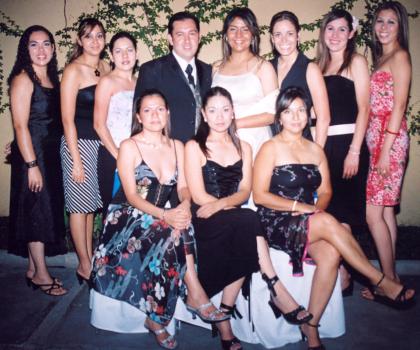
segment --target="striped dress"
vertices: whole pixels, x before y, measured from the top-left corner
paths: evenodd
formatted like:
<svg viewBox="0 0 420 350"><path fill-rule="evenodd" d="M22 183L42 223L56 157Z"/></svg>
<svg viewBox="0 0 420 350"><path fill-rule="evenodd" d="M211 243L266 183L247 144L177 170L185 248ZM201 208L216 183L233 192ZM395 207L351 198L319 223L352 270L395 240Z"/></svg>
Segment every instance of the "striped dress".
<svg viewBox="0 0 420 350"><path fill-rule="evenodd" d="M85 181L82 183L77 183L73 181L72 176L73 161L64 136L61 141L61 155L63 174L65 202L66 210L70 213L89 213L94 212L102 207L102 203L99 191L97 167L98 153L100 142L96 133L93 127L93 118L94 98L96 85L92 85L79 90L76 99L75 122L78 139L78 147L85 174Z"/></svg>

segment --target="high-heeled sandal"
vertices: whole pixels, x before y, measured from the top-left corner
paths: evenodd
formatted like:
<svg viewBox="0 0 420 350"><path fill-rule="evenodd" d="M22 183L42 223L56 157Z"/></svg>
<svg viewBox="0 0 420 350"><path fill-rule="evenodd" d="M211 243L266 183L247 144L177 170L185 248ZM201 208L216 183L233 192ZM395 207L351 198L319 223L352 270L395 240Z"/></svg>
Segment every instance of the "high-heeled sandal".
<svg viewBox="0 0 420 350"><path fill-rule="evenodd" d="M342 297L348 297L353 295L354 283L352 278L351 278L348 286L342 290Z"/></svg>
<svg viewBox="0 0 420 350"><path fill-rule="evenodd" d="M313 347L309 347L308 345L308 350L326 350L325 346L323 345L321 341L320 340L320 345ZM300 329L302 340L303 341L305 342L307 340L307 336L306 335L303 331L301 327L298 329ZM320 324L318 324L314 325L308 322L306 322L307 325L314 328L319 328L320 326ZM319 336L318 337L319 339Z"/></svg>
<svg viewBox="0 0 420 350"><path fill-rule="evenodd" d="M177 341L176 340L173 335L170 335L167 331L165 327L160 328L155 330L150 327L147 323L147 321L145 321L144 326L149 332L149 333L154 334L156 342L157 342L160 347L167 349L175 349L178 345ZM162 341L158 339L158 335L165 333L165 332L168 333L168 337L167 337Z"/></svg>
<svg viewBox="0 0 420 350"><path fill-rule="evenodd" d="M283 313L280 309L275 303L274 300L277 296L274 286L279 280L278 276L276 275L270 279L264 272L261 277L267 284L268 288L270 292L270 299L268 303L272 310L276 318L280 318L282 315L288 323L295 325L300 325L309 321L314 317L310 312L306 317L298 318L299 313L306 310L301 304L295 309L287 313Z"/></svg>
<svg viewBox="0 0 420 350"><path fill-rule="evenodd" d="M76 276L80 286L81 285L82 285L84 281L87 284L89 289L92 289L93 287L93 283L91 279L90 278L86 278L83 276L77 271L76 272Z"/></svg>
<svg viewBox="0 0 420 350"><path fill-rule="evenodd" d="M212 302L208 302L210 303L203 304L196 308L194 308L186 303L186 308L192 315L193 320L194 318L195 320L197 316L204 322L209 323L215 323L224 321L230 319L231 316L217 308L214 305ZM207 315L204 315L202 311L212 306L216 308Z"/></svg>
<svg viewBox="0 0 420 350"><path fill-rule="evenodd" d="M408 288L403 284L400 291L394 299L383 294L383 292L379 292L380 286L386 276L382 273L381 277L377 284L372 287L371 291L374 298L373 300L388 306L399 309L409 307L413 305L414 299L414 295L410 298L407 299L406 294Z"/></svg>
<svg viewBox="0 0 420 350"><path fill-rule="evenodd" d="M51 276L52 280L57 284L61 286L63 286L63 283L60 279L53 276ZM31 278L27 276L25 276L25 280L28 287L32 287L32 278Z"/></svg>
<svg viewBox="0 0 420 350"><path fill-rule="evenodd" d="M220 338L221 344L223 350L230 350L233 345L238 344L241 346L238 350L242 350L242 348L240 340L235 336L231 339L227 340L222 340L220 332L214 323L212 325L212 337L216 337L219 333L220 334ZM220 309L224 309L222 311L227 315L231 316L231 317L236 319L236 315L238 318L242 319L243 317L239 312L236 307L236 305L230 306L223 303L220 304Z"/></svg>
<svg viewBox="0 0 420 350"><path fill-rule="evenodd" d="M35 290L39 289L44 293L50 296L62 296L68 293L68 291L63 288L62 285L60 285L53 280L53 282L49 284L37 284L31 280L30 281L31 285L34 291ZM64 292L60 294L53 294L52 290L59 289L61 288ZM42 288L45 287L47 288Z"/></svg>

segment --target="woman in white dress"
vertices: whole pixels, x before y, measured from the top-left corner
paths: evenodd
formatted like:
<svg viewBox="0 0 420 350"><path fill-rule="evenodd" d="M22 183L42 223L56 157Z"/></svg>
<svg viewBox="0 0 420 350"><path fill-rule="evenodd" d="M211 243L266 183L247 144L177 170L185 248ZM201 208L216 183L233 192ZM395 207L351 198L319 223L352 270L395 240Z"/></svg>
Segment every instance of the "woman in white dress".
<svg viewBox="0 0 420 350"><path fill-rule="evenodd" d="M117 157L120 143L125 139L130 137L134 89L136 83L136 79L133 73L136 65L136 39L127 32L119 32L112 37L109 46L110 47L113 70L107 75L101 78L97 86L95 93L94 120L94 127L101 141L98 156L98 172L99 188L103 205L103 211L105 214L112 196Z"/></svg>
<svg viewBox="0 0 420 350"><path fill-rule="evenodd" d="M259 56L259 30L256 18L253 12L247 8L234 8L227 16L224 22L222 33L223 49L223 59L215 63L213 67L213 86L220 86L229 91L233 99L238 137L251 145L254 157L263 143L271 137L270 125L274 120L274 111L275 99L278 93L277 76L271 64Z"/></svg>

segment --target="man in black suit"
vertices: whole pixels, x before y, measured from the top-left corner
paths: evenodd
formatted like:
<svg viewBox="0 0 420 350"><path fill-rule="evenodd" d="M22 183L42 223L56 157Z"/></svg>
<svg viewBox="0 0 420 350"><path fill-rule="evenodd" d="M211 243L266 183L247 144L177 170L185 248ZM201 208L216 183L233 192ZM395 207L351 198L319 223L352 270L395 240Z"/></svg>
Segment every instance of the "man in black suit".
<svg viewBox="0 0 420 350"><path fill-rule="evenodd" d="M135 89L134 100L146 89L155 88L161 91L168 100L171 120L171 137L186 142L194 136L200 121L201 99L211 86L211 66L195 58L197 53L200 39L198 18L187 12L178 12L171 17L168 23L168 41L172 49L172 53L145 63L140 67L139 76Z"/></svg>

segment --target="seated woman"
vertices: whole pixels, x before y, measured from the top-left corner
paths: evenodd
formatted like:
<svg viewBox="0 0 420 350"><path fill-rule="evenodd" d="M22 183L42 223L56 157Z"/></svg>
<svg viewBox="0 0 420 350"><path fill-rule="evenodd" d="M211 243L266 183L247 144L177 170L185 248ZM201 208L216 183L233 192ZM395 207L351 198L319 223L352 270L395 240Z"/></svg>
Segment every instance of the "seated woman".
<svg viewBox="0 0 420 350"><path fill-rule="evenodd" d="M166 98L157 90L146 90L135 105L136 110L133 116L132 137L122 142L118 156L117 165L122 185L109 206L102 236L94 257L92 279L95 291L110 298L128 303L147 314L144 327L156 335L157 342L164 348L172 349L177 346L176 340L168 334L164 327L170 322L174 312L178 296L184 296L185 288L184 282L188 287L187 308L206 322L216 322L228 319L230 317L214 307L209 301L198 281L194 263L195 241L193 229L191 225L190 198L184 176L183 143L168 138L168 123L169 113ZM176 208L168 209L164 207L173 190L178 192L180 203ZM96 307L107 307L98 303Z"/></svg>
<svg viewBox="0 0 420 350"><path fill-rule="evenodd" d="M304 93L301 89L291 87L282 92L276 103L276 118L280 126L280 133L263 145L255 161L253 185L254 200L259 207L258 212L270 246L288 253L293 265L293 273L297 275L302 274L302 261L308 252L316 264L316 272L314 276L308 310L314 318L301 326L302 337L308 338L309 349L323 349L318 333L319 322L336 282L338 265L341 256L354 268L369 279L374 284L375 292L383 298L395 305L403 304L413 298L415 292L388 278L370 264L360 247L351 234L350 230L342 225L333 217L323 211L327 206L331 197L331 189L327 161L321 147L301 136L308 125L309 114L304 101ZM318 201L314 202L314 192L318 194Z"/></svg>
<svg viewBox="0 0 420 350"><path fill-rule="evenodd" d="M313 317L302 306L298 306L281 284L270 261L267 242L261 234L262 230L256 213L250 209L239 208L249 197L251 188L252 160L252 152L249 144L238 139L235 128L232 98L226 89L219 87L212 87L203 99L203 119L193 140L189 141L186 146L186 172L187 182L194 202L193 223L196 233L198 256L198 275L204 289L210 298L223 290L221 308L224 312L232 315L235 308L235 302L245 278L257 270L259 261L263 277L267 282L272 295L270 304L278 318L284 312L285 319L290 323L299 324L306 322ZM220 334L223 349L234 350L241 349L240 342L233 334L229 320L217 324Z"/></svg>

